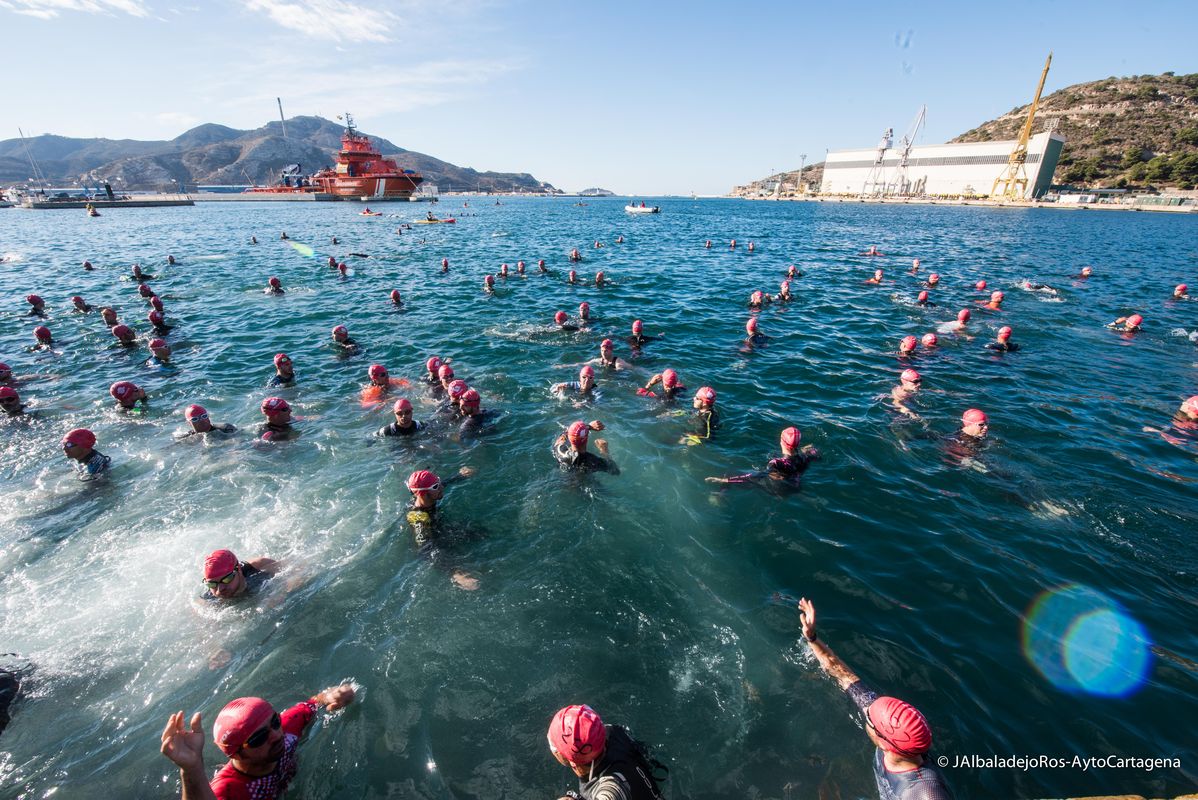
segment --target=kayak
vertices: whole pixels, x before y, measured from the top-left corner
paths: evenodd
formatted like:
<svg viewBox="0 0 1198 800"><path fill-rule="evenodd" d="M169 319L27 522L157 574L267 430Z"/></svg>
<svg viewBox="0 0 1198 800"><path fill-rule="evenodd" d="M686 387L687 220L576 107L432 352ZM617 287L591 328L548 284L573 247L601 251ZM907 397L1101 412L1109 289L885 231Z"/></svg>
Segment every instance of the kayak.
<svg viewBox="0 0 1198 800"><path fill-rule="evenodd" d="M656 206L651 207L633 206L625 206L625 210L627 213L640 214L655 214L660 213L660 207Z"/></svg>
<svg viewBox="0 0 1198 800"><path fill-rule="evenodd" d="M456 218L447 218L445 219L428 220L428 219L414 221L412 224L456 224Z"/></svg>
<svg viewBox="0 0 1198 800"><path fill-rule="evenodd" d="M382 212L370 212L364 211L359 213L359 215L364 216L382 216Z"/></svg>

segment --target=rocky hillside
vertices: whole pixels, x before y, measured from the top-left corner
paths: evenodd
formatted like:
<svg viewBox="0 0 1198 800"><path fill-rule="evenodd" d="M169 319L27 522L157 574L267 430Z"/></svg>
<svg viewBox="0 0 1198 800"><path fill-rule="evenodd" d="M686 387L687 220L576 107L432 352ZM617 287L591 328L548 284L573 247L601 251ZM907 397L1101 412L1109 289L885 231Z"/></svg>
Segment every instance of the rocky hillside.
<svg viewBox="0 0 1198 800"><path fill-rule="evenodd" d="M1088 187L1145 187L1191 189L1198 183L1198 74L1180 75L1168 73L1119 78L1113 77L1063 88L1042 99L1034 129L1041 132L1052 119L1067 141L1055 175L1055 182ZM953 142L970 142L1016 138L1029 108L1026 104L957 137Z"/></svg>
<svg viewBox="0 0 1198 800"><path fill-rule="evenodd" d="M286 121L287 138L283 137L281 124L275 121L251 132L214 124L200 125L169 141L78 139L47 135L27 139L28 147L47 179L55 185L92 184L109 179L117 190L163 190L178 185L272 183L285 166L299 162L308 174L333 163L344 127L319 117L296 117ZM385 157L394 158L401 167L421 172L427 183L436 184L441 191L496 191L551 192L555 189L526 173L482 172L454 165L422 153L405 150L386 140L371 135ZM0 140L0 185L26 183L33 172L22 139Z"/></svg>
<svg viewBox="0 0 1198 800"><path fill-rule="evenodd" d="M737 197L749 197L774 196L776 184L781 181L780 197L790 197L798 194L799 170L793 170L772 175L747 184L733 187L729 195ZM822 182L823 162L805 166L802 171L802 182L809 192L818 192Z"/></svg>

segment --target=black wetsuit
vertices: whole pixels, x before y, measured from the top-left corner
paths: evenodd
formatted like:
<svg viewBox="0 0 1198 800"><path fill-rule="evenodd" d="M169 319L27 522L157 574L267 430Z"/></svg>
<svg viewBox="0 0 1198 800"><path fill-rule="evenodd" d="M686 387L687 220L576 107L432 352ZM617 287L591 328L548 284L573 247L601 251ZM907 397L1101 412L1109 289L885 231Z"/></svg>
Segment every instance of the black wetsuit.
<svg viewBox="0 0 1198 800"><path fill-rule="evenodd" d="M795 486L799 485L803 474L813 461L818 460L820 456L815 448L808 446L796 454L774 458L769 461L765 470L728 477L728 482L732 484L758 482L766 479L777 480ZM773 478L774 474L781 477L777 479Z"/></svg>
<svg viewBox="0 0 1198 800"><path fill-rule="evenodd" d="M690 435L701 440L707 440L711 439L714 433L720 426L720 419L718 413L713 409L709 410L698 410L692 417Z"/></svg>
<svg viewBox="0 0 1198 800"><path fill-rule="evenodd" d="M152 329L154 333L161 336L165 336L172 330L174 326L170 325L163 324L161 325L155 325Z"/></svg>
<svg viewBox="0 0 1198 800"><path fill-rule="evenodd" d="M480 411L474 414L462 416L462 421L459 427L459 436L466 438L483 434L488 432L494 428L494 424L501 412L489 409Z"/></svg>
<svg viewBox="0 0 1198 800"><path fill-rule="evenodd" d="M755 333L745 339L745 344L751 346L758 346L766 344L769 340L771 338L764 334L759 333Z"/></svg>
<svg viewBox="0 0 1198 800"><path fill-rule="evenodd" d="M265 289L264 293L269 294L285 294L285 290L279 287L269 287Z"/></svg>
<svg viewBox="0 0 1198 800"><path fill-rule="evenodd" d="M597 387L593 387L590 391L583 393L581 387L581 383L577 381L565 382L559 393L563 395L578 395L588 400L597 400L602 397L602 393Z"/></svg>
<svg viewBox="0 0 1198 800"><path fill-rule="evenodd" d="M202 432L192 430L179 435L178 439L181 441L189 439L192 437L200 437L192 440L206 440L211 433L217 438L224 439L237 430L235 426L228 423L220 425L213 425L211 430Z"/></svg>
<svg viewBox="0 0 1198 800"><path fill-rule="evenodd" d="M20 690L20 675L16 671L0 667L0 733L3 732L10 720L9 710Z"/></svg>
<svg viewBox="0 0 1198 800"><path fill-rule="evenodd" d="M880 748L875 751L874 771L880 800L953 800L953 796L942 775L935 769L927 765L930 759L927 754L923 754L925 765L905 772L891 772L885 765L883 752ZM865 715L869 707L877 698L877 694L859 679L846 688L845 692Z"/></svg>
<svg viewBox="0 0 1198 800"><path fill-rule="evenodd" d="M628 337L627 341L631 347L636 348L642 347L644 345L661 338L661 336L648 337L641 335L634 335Z"/></svg>
<svg viewBox="0 0 1198 800"><path fill-rule="evenodd" d="M554 443L552 449L554 455L562 469L570 471L583 472L608 472L614 475L619 473L619 469L613 461L599 456L587 451L579 453L574 451L564 436L558 438Z"/></svg>
<svg viewBox="0 0 1198 800"><path fill-rule="evenodd" d="M995 341L986 345L987 349L1003 352L1014 352L1018 350L1020 346L1016 343L1008 342L1004 343Z"/></svg>
<svg viewBox="0 0 1198 800"><path fill-rule="evenodd" d="M284 441L295 437L299 435L298 431L290 424L279 426L267 423L260 427L258 432L261 439L268 441Z"/></svg>
<svg viewBox="0 0 1198 800"><path fill-rule="evenodd" d="M245 588L243 592L230 600L234 600L243 597L251 596L257 593L266 581L272 578L274 573L261 570L244 561L238 564L245 582ZM213 602L222 602L227 599L218 597L210 590L206 590L200 599Z"/></svg>
<svg viewBox="0 0 1198 800"><path fill-rule="evenodd" d="M85 461L74 461L74 466L81 480L91 480L106 472L110 465L111 458L94 449Z"/></svg>
<svg viewBox="0 0 1198 800"><path fill-rule="evenodd" d="M665 769L660 763L649 759L645 754L644 746L635 741L624 727L617 725L608 725L604 753L594 765L586 779L580 778L577 795L587 800L661 800L663 795L654 776Z"/></svg>
<svg viewBox="0 0 1198 800"><path fill-rule="evenodd" d="M404 437L413 435L425 428L425 424L418 421L413 421L412 424L405 428L399 427L398 423L394 422L379 429L375 435L381 437Z"/></svg>

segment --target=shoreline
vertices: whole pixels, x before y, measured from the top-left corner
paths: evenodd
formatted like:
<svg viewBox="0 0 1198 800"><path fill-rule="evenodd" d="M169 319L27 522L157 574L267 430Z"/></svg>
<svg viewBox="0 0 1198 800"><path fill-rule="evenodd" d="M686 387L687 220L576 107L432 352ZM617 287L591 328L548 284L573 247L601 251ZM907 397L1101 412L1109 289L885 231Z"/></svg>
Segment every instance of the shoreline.
<svg viewBox="0 0 1198 800"><path fill-rule="evenodd" d="M1000 201L985 199L974 199L890 198L868 198L814 195L782 198L734 196L730 195L730 199L738 199L756 202L807 202L857 204L967 206L997 208L1044 208L1068 211L1121 211L1136 212L1143 211L1182 214L1198 214L1198 205L1102 204L1064 204L1040 201Z"/></svg>

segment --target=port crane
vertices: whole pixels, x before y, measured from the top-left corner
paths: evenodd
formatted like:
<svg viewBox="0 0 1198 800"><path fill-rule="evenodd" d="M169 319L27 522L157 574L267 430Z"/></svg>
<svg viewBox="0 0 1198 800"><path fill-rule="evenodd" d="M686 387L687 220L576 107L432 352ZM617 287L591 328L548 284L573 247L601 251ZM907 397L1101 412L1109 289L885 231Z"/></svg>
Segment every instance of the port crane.
<svg viewBox="0 0 1198 800"><path fill-rule="evenodd" d="M921 108L908 130L899 143L899 160L896 167L895 180L888 188L886 194L905 196L922 193L922 180L919 186L913 186L908 175L909 157L914 146L915 140L925 124L927 107L925 103Z"/></svg>
<svg viewBox="0 0 1198 800"><path fill-rule="evenodd" d="M886 188L884 170L884 161L887 150L891 149L893 141L893 128L888 128L884 133L876 151L874 162L865 180L862 191L862 196L876 196L885 193Z"/></svg>
<svg viewBox="0 0 1198 800"><path fill-rule="evenodd" d="M1034 98L1029 108L1028 114L1016 144L1009 157L1008 162L1002 174L994 180L991 193L992 198L1010 200L1023 200L1027 194L1028 180L1025 164L1028 156L1028 146L1035 116L1052 59L1052 53L1050 52L1044 66Z"/></svg>

